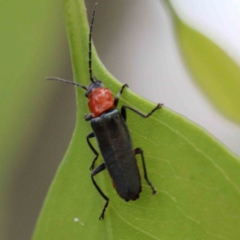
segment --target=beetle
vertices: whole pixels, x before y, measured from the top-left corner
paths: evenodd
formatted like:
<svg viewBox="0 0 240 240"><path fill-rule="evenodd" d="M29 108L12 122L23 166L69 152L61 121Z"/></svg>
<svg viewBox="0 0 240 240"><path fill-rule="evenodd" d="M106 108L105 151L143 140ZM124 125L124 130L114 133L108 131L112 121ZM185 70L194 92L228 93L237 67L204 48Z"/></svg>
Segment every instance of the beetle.
<svg viewBox="0 0 240 240"><path fill-rule="evenodd" d="M48 77L47 80L56 80L77 86L82 88L86 91L85 95L88 99L88 105L90 112L90 114L84 116L85 120L90 122L93 132L87 135L86 139L89 146L95 156L90 167L91 173L91 178L94 185L99 193L106 201L100 216L99 220L105 219L104 218L105 211L109 203L109 199L98 185L93 177L107 168L115 188L120 197L127 201L138 199L141 191L141 182L139 170L136 161L135 155L139 154L141 157L145 180L155 195L156 191L148 177L143 151L140 147L133 150L132 140L126 123L127 116L126 111L127 109L132 111L144 118L147 118L153 114L156 110L161 108L163 104L159 104L147 114L144 114L129 106L125 105L121 106L121 111L117 110L119 99L125 88L129 86L125 83L121 88L120 92L114 97L112 93L109 89L104 87L103 83L92 74L92 32L96 9L97 4L95 4L92 16L89 34L89 74L91 82L88 87L81 85L81 84L55 77ZM94 167L95 163L99 156L100 155L89 140L95 137L96 139L103 158L104 162L95 168Z"/></svg>

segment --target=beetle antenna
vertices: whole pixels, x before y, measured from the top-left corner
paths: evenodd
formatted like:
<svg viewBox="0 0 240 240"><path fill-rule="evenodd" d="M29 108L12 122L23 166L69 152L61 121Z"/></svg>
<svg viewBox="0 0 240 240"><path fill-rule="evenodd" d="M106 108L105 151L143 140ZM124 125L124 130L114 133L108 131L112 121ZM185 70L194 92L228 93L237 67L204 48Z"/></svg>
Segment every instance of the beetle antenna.
<svg viewBox="0 0 240 240"><path fill-rule="evenodd" d="M71 84L82 88L87 91L87 87L84 86L78 83L72 82L74 81L65 80L60 78L54 77L47 77L44 79L49 80L54 80L62 82L69 84Z"/></svg>
<svg viewBox="0 0 240 240"><path fill-rule="evenodd" d="M89 70L90 78L91 82L94 82L94 79L92 73L92 33L94 20L95 16L96 8L98 3L96 2L94 6L94 8L91 21L89 36Z"/></svg>

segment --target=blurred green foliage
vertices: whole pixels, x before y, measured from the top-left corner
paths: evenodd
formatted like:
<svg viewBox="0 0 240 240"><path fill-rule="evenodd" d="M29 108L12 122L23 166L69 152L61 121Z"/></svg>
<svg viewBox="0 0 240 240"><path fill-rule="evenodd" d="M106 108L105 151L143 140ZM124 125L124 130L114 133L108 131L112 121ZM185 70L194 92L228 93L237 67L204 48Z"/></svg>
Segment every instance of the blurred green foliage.
<svg viewBox="0 0 240 240"><path fill-rule="evenodd" d="M188 68L192 74L195 81L201 88L205 95L218 110L231 120L239 124L240 122L240 113L239 109L240 103L240 66L232 59L218 46L208 38L202 34L185 24L178 16L172 7L169 0L167 1L170 7L175 25L176 36L179 44L180 50Z"/></svg>
<svg viewBox="0 0 240 240"><path fill-rule="evenodd" d="M60 59L62 51L58 52L61 47L62 40L55 37L60 37L60 30L64 28L56 28L58 20L60 25L64 25L63 20L58 18L60 12L62 8L58 1L35 1L25 0L23 1L1 1L0 6L0 64L1 68L0 75L0 140L1 144L0 155L0 167L1 171L0 176L0 239L8 239L9 233L14 234L13 227L19 240L22 239L21 230L18 225L13 226L15 218L24 222L27 215L19 216L12 212L13 206L10 198L16 182L16 178L20 170L26 167L25 163L30 160L24 158L31 149L32 145L39 137L39 132L42 126L49 108L48 104L59 89L50 88L45 85L44 78L48 72L57 70L57 62L53 62L52 59ZM32 164L37 164L38 155L32 159ZM28 170L31 171L31 165L27 165Z"/></svg>

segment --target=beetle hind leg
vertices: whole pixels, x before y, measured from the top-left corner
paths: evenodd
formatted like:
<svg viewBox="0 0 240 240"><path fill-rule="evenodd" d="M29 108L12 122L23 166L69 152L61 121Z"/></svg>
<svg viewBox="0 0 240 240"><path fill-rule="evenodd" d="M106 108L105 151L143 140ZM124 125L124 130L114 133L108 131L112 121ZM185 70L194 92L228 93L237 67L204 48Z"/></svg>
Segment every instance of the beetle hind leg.
<svg viewBox="0 0 240 240"><path fill-rule="evenodd" d="M92 171L91 176L92 181L94 185L99 193L106 201L105 205L104 206L101 214L99 218L99 220L103 220L104 218L105 211L107 207L109 202L109 198L105 195L97 184L95 180L94 181L94 176L102 171L106 169L105 163L103 163L97 167Z"/></svg>
<svg viewBox="0 0 240 240"><path fill-rule="evenodd" d="M140 148L136 148L135 151L135 155L138 154L142 155L141 156L141 158L143 166L144 173L144 177L146 181L151 188L152 189L152 193L155 194L157 192L148 178L147 174L147 170L144 157L143 150Z"/></svg>

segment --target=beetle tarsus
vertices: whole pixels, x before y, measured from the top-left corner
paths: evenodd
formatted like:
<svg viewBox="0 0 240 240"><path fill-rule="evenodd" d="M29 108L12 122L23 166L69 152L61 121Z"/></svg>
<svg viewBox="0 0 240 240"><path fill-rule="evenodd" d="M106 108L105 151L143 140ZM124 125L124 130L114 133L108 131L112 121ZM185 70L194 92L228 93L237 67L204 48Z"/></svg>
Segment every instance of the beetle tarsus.
<svg viewBox="0 0 240 240"><path fill-rule="evenodd" d="M158 109L162 108L164 105L165 104L159 103L158 103L155 109L152 110L153 112Z"/></svg>
<svg viewBox="0 0 240 240"><path fill-rule="evenodd" d="M105 215L105 212L109 202L109 199L105 204L101 214L99 218L99 220L103 220Z"/></svg>
<svg viewBox="0 0 240 240"><path fill-rule="evenodd" d="M99 220L103 220L104 218L104 214L109 202L109 199L103 192L97 184L95 180L94 181L94 176L102 171L106 169L105 163L103 163L97 167L92 171L91 175L92 181L94 185L99 193L106 201L105 205L104 206L101 214L99 218Z"/></svg>
<svg viewBox="0 0 240 240"><path fill-rule="evenodd" d="M94 168L95 162L96 161L96 157L95 157L89 169L91 172Z"/></svg>

